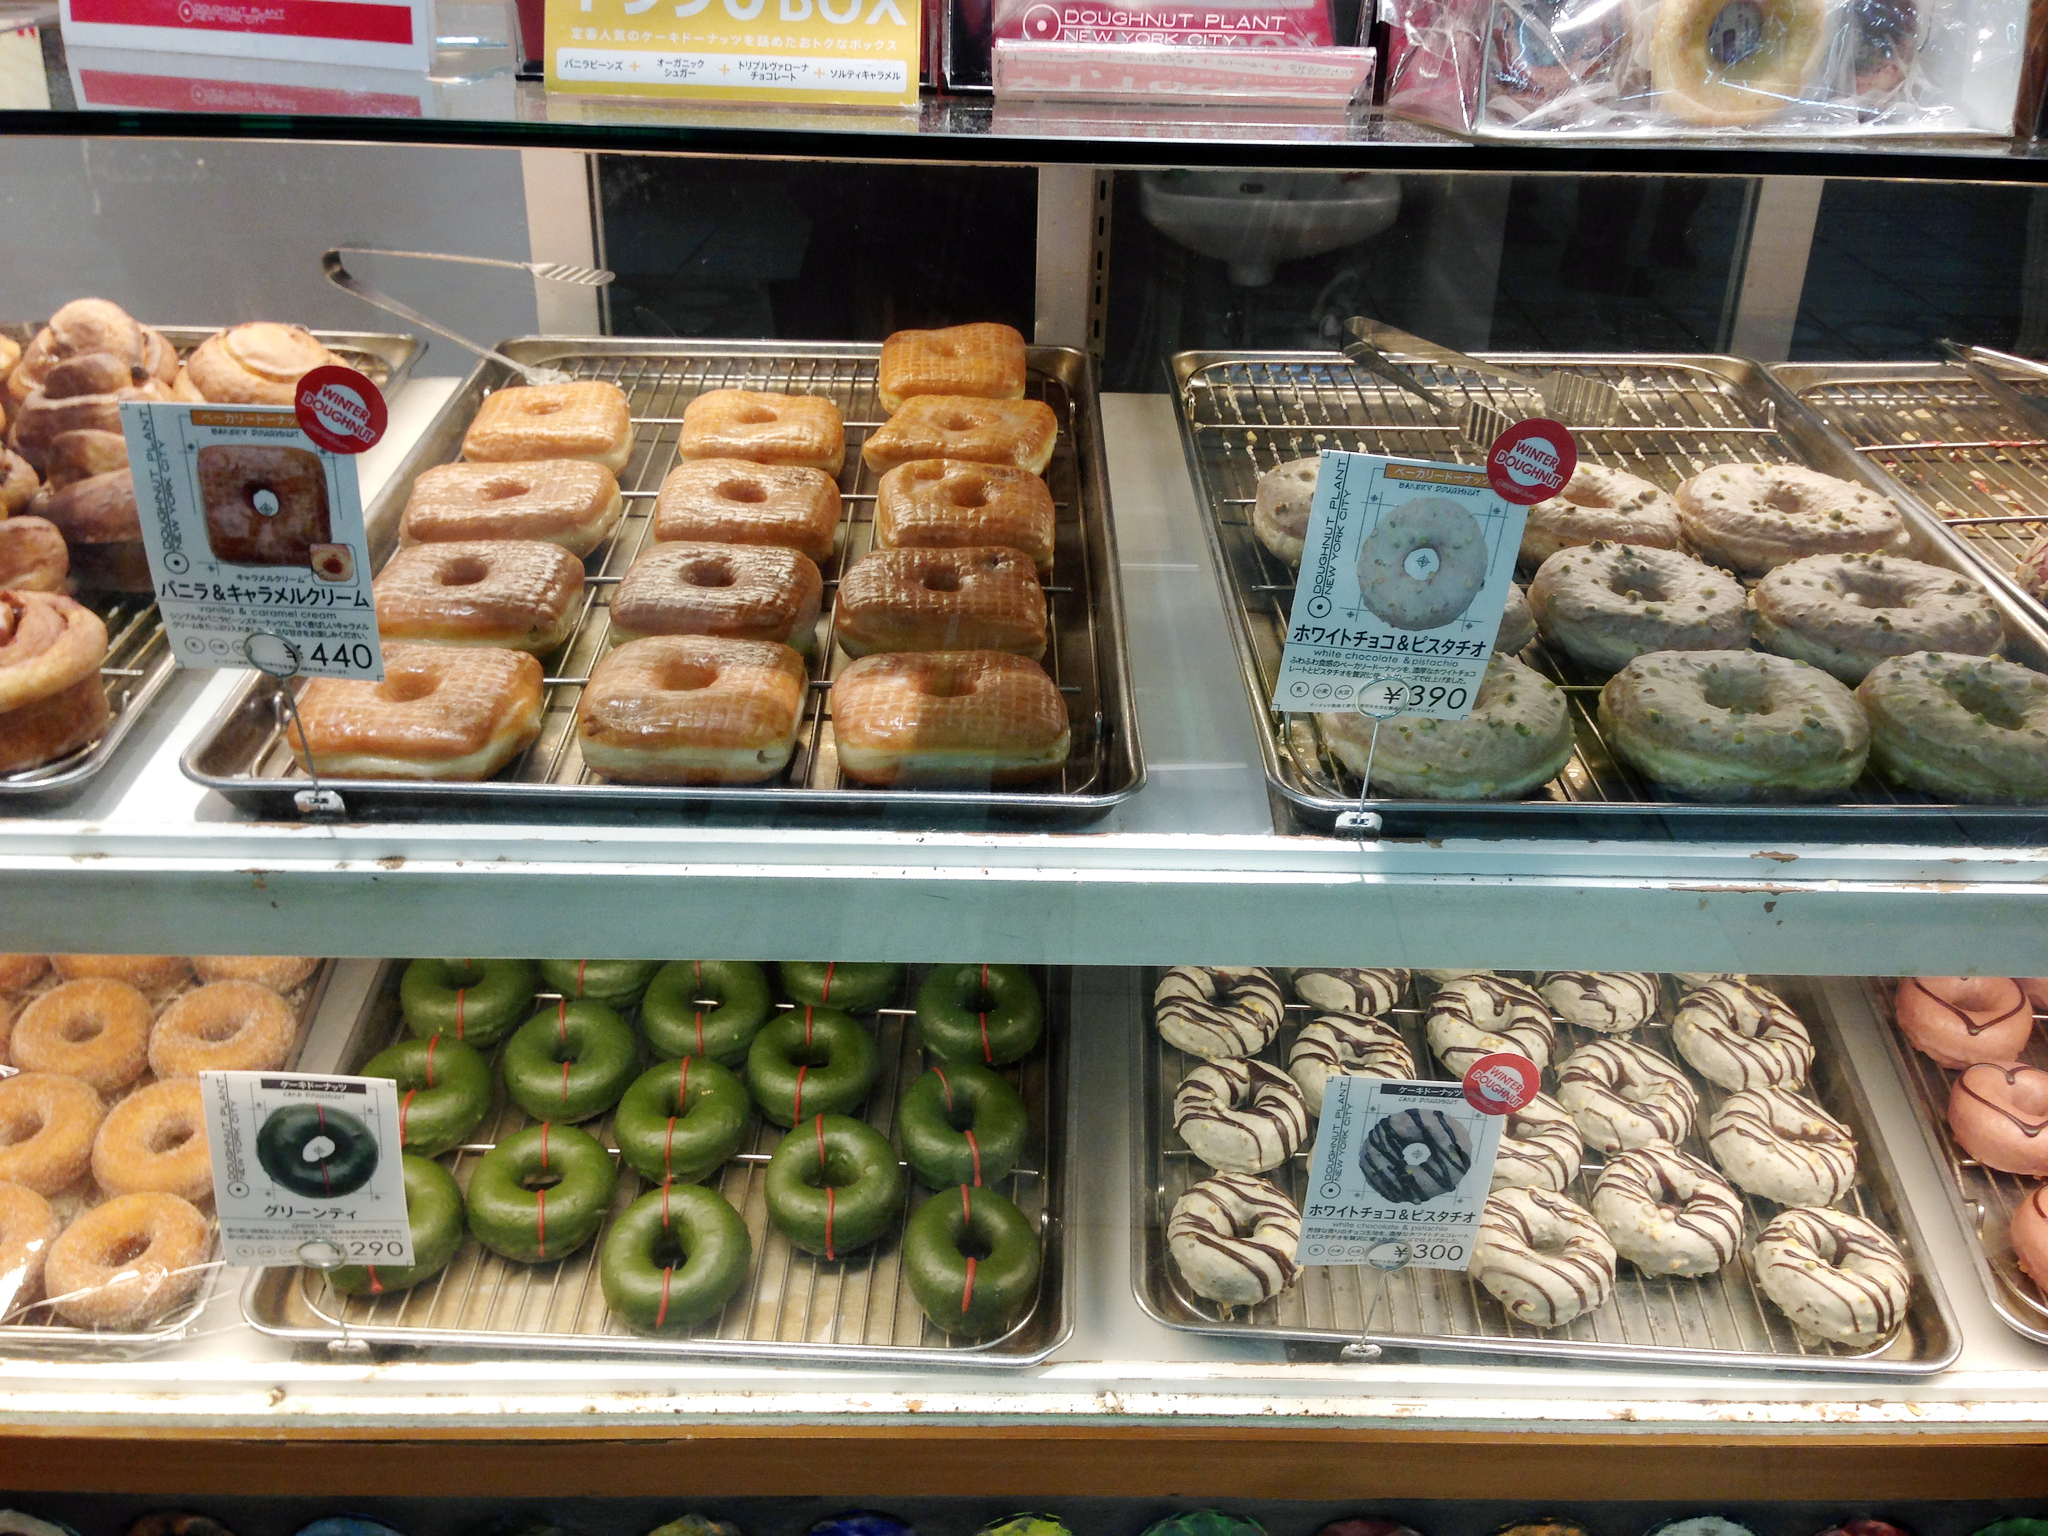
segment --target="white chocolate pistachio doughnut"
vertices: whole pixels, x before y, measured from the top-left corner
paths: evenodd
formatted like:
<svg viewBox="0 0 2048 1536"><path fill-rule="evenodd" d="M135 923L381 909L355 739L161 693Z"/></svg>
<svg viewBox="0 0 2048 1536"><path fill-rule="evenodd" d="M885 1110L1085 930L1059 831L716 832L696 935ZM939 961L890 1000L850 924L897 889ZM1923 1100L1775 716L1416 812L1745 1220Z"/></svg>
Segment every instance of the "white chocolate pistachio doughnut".
<svg viewBox="0 0 2048 1536"><path fill-rule="evenodd" d="M1872 734L1863 708L1843 685L1818 668L1782 657L1747 651L1666 651L1636 657L1602 687L1598 709L1599 726L1616 754L1654 781L1684 795L1708 801L1793 800L1830 796L1847 788L1863 773Z"/></svg>
<svg viewBox="0 0 2048 1536"><path fill-rule="evenodd" d="M1254 535L1266 549L1290 566L1300 565L1320 464L1320 456L1310 456L1285 462L1259 476L1251 517Z"/></svg>
<svg viewBox="0 0 2048 1536"><path fill-rule="evenodd" d="M1412 1079L1416 1076L1415 1063L1398 1028L1384 1019L1336 1013L1320 1015L1304 1027L1288 1049L1288 1070L1301 1090L1311 1115L1321 1115L1327 1080L1335 1074L1391 1079Z"/></svg>
<svg viewBox="0 0 2048 1536"><path fill-rule="evenodd" d="M1370 1016L1380 1015L1396 1005L1409 984L1409 971L1395 968L1306 967L1292 969L1288 974L1296 996L1308 1005L1330 1012Z"/></svg>
<svg viewBox="0 0 2048 1536"><path fill-rule="evenodd" d="M1888 1235L1870 1222L1844 1212L1812 1207L1794 1207L1781 1212L1762 1229L1750 1257L1759 1286L1798 1327L1826 1339L1847 1344L1874 1344L1893 1334L1904 1320L1911 1293L1911 1277L1903 1254Z"/></svg>
<svg viewBox="0 0 2048 1536"><path fill-rule="evenodd" d="M2004 641L2003 620L1982 586L1954 571L1886 554L1815 555L1779 566L1764 577L1749 594L1756 643L1763 649L1817 666L1852 687L1881 662L1920 650L1984 656L1997 654Z"/></svg>
<svg viewBox="0 0 2048 1536"><path fill-rule="evenodd" d="M1423 969L1414 973L1441 984L1476 976L1492 976L1498 973L1488 969L1474 968L1445 968L1443 969Z"/></svg>
<svg viewBox="0 0 2048 1536"><path fill-rule="evenodd" d="M1193 1153L1212 1168L1227 1172L1260 1173L1279 1167L1305 1143L1310 1117L1301 1090L1287 1073L1264 1062L1223 1058L1195 1068L1181 1082L1174 1095L1174 1126Z"/></svg>
<svg viewBox="0 0 2048 1536"><path fill-rule="evenodd" d="M1155 1024L1163 1038L1178 1049L1205 1059L1250 1056L1265 1048L1275 1038L1285 1013L1280 985L1270 972L1260 968L1180 966L1165 972L1155 991Z"/></svg>
<svg viewBox="0 0 2048 1536"><path fill-rule="evenodd" d="M1677 504L1666 492L1642 478L1582 460L1559 495L1529 507L1519 551L1519 561L1528 566L1538 566L1562 549L1589 545L1599 540L1675 551L1680 543L1680 522Z"/></svg>
<svg viewBox="0 0 2048 1536"><path fill-rule="evenodd" d="M1710 1167L1672 1146L1653 1143L1610 1158L1595 1185L1590 1207L1619 1252L1646 1274L1694 1277L1716 1273L1736 1256L1744 1229L1744 1206L1725 1180Z"/></svg>
<svg viewBox="0 0 2048 1536"><path fill-rule="evenodd" d="M1359 1155L1360 1170L1368 1184L1384 1199L1401 1204L1422 1204L1455 1190L1470 1170L1473 1150L1465 1128L1438 1109L1406 1109L1380 1119L1365 1136Z"/></svg>
<svg viewBox="0 0 2048 1536"><path fill-rule="evenodd" d="M1857 1156L1856 1144L1848 1128L1810 1101L1784 1088L1758 1087L1732 1093L1709 1119L1707 1138L1709 1149L1723 1172L1741 1189L1784 1205L1829 1207L1844 1197L1854 1184Z"/></svg>
<svg viewBox="0 0 2048 1536"><path fill-rule="evenodd" d="M1199 1296L1230 1306L1257 1306L1281 1294L1295 1283L1300 1271L1295 1256L1301 1235L1301 1215L1287 1196L1261 1178L1225 1172L1195 1184L1172 1206L1167 1225L1167 1247L1183 1277Z"/></svg>
<svg viewBox="0 0 2048 1536"><path fill-rule="evenodd" d="M1536 638L1537 630L1527 593L1521 583L1511 582L1494 644L1495 651L1512 655L1519 653Z"/></svg>
<svg viewBox="0 0 2048 1536"><path fill-rule="evenodd" d="M1540 1093L1528 1103L1508 1115L1493 1171L1492 1189L1518 1187L1563 1192L1578 1174L1583 1150L1582 1138L1569 1112L1555 1099Z"/></svg>
<svg viewBox="0 0 2048 1536"><path fill-rule="evenodd" d="M1671 1026L1674 1046L1683 1059L1708 1080L1725 1089L1736 1090L1756 1086L1799 1088L1805 1084L1814 1056L1810 1035L1800 1017L1770 990L1748 982L1713 981L1682 996Z"/></svg>
<svg viewBox="0 0 2048 1536"><path fill-rule="evenodd" d="M1863 487L1798 466L1723 464L1709 469L1680 485L1675 495L1686 541L1700 556L1745 574L1758 575L1794 560L1823 553L1903 553L1910 542L1898 510L1884 497Z"/></svg>
<svg viewBox="0 0 2048 1536"><path fill-rule="evenodd" d="M1715 981L1747 982L1747 973L1721 973L1679 972L1671 974L1683 992L1690 992Z"/></svg>
<svg viewBox="0 0 2048 1536"><path fill-rule="evenodd" d="M1731 575L1675 550L1599 542L1554 553L1538 570L1529 588L1530 605L1540 632L1587 668L1615 672L1639 656L1655 652L1739 650L1749 642L1750 623L1743 586Z"/></svg>
<svg viewBox="0 0 2048 1536"><path fill-rule="evenodd" d="M1515 1052L1530 1059L1540 1070L1548 1066L1555 1043L1555 1026L1541 997L1523 983L1495 974L1478 974L1445 984L1432 999L1425 1029L1430 1049L1446 1070L1461 1078L1475 1061L1499 1051Z"/></svg>
<svg viewBox="0 0 2048 1536"><path fill-rule="evenodd" d="M1364 775L1369 756L1373 790L1396 797L1454 800L1497 800L1517 798L1553 779L1569 760L1575 743L1565 695L1557 686L1514 657L1494 653L1466 720L1448 720L1401 714L1381 723L1373 746L1371 719L1355 711L1319 713L1316 717L1333 752L1352 774Z"/></svg>
<svg viewBox="0 0 2048 1536"><path fill-rule="evenodd" d="M2048 801L2048 677L1997 658L1921 652L1880 663L1855 691L1871 725L1871 762L1890 780L1936 796L1967 801L2037 803Z"/></svg>
<svg viewBox="0 0 2048 1536"><path fill-rule="evenodd" d="M1558 1094L1588 1145L1607 1153L1659 1142L1681 1143L1691 1132L1698 1109L1697 1091L1679 1068L1645 1046L1614 1037L1585 1045L1564 1059L1558 1070Z"/></svg>
<svg viewBox="0 0 2048 1536"><path fill-rule="evenodd" d="M1566 1023L1608 1034L1628 1034L1643 1024L1654 1012L1659 996L1656 976L1645 973L1597 973L1578 971L1539 972L1534 987L1558 1018Z"/></svg>
<svg viewBox="0 0 2048 1536"><path fill-rule="evenodd" d="M1596 1219L1563 1195L1538 1189L1510 1188L1491 1193L1484 1207L1468 1273L1517 1320L1541 1328L1559 1327L1602 1305L1612 1291L1617 1251Z"/></svg>
<svg viewBox="0 0 2048 1536"><path fill-rule="evenodd" d="M1417 495L1386 509L1360 545L1357 560L1358 597L1365 608L1395 630L1422 631L1444 627L1464 613L1484 585L1489 561L1484 531L1470 510L1459 500L1444 494Z"/></svg>

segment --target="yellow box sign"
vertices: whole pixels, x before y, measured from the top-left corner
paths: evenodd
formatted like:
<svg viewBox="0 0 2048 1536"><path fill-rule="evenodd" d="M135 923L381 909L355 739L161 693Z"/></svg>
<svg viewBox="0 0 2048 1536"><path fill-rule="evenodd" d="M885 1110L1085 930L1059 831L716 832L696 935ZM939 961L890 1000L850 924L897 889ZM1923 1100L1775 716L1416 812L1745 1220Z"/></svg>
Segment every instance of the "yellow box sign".
<svg viewBox="0 0 2048 1536"><path fill-rule="evenodd" d="M561 93L807 104L909 105L917 103L922 0L546 0L546 89Z"/></svg>

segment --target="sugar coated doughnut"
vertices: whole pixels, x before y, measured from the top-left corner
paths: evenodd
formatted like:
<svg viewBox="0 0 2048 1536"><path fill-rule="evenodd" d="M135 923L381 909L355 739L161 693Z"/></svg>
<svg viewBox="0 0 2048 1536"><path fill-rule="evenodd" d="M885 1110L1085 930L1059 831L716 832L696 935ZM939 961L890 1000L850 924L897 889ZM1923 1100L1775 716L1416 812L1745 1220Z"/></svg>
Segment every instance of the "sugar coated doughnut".
<svg viewBox="0 0 2048 1536"><path fill-rule="evenodd" d="M1391 628L1409 631L1432 630L1451 623L1466 611L1485 583L1489 558L1483 528L1463 503L1448 496L1423 494L1383 511L1372 531L1362 540L1357 559L1357 576L1361 603Z"/></svg>
<svg viewBox="0 0 2048 1536"><path fill-rule="evenodd" d="M1320 467L1320 456L1311 456L1285 462L1259 476L1250 522L1255 536L1266 549L1290 566L1299 566L1303 555L1305 535L1312 511L1313 496Z"/></svg>
<svg viewBox="0 0 2048 1536"><path fill-rule="evenodd" d="M1662 0L1649 46L1651 82L1663 110L1681 122L1705 126L1737 126L1764 122L1804 99L1825 55L1830 32L1828 8L1819 0L1751 0L1756 20L1747 27L1725 27L1720 19L1728 12L1723 0Z"/></svg>
<svg viewBox="0 0 2048 1536"><path fill-rule="evenodd" d="M0 1079L0 1182L21 1184L41 1195L54 1195L79 1179L89 1170L93 1142L106 1113L101 1097L87 1084L76 1079L28 1072Z"/></svg>
<svg viewBox="0 0 2048 1536"><path fill-rule="evenodd" d="M995 1191L963 1185L934 1193L913 1212L902 1239L902 1263L913 1294L931 1324L949 1335L980 1337L1003 1332L1015 1326L1031 1309L1037 1298L1042 1261L1038 1234L1017 1206Z"/></svg>
<svg viewBox="0 0 2048 1536"><path fill-rule="evenodd" d="M143 994L125 983L97 978L62 983L29 1003L15 1020L9 1049L15 1065L21 1069L81 1079L103 1096L115 1094L137 1080L148 1064L152 1009Z"/></svg>
<svg viewBox="0 0 2048 1536"><path fill-rule="evenodd" d="M110 1194L157 1192L172 1194L198 1205L213 1199L212 1168L204 1107L197 1079L183 1078L149 1085L124 1099L109 1111L92 1143L92 1175L102 1190Z"/></svg>
<svg viewBox="0 0 2048 1536"><path fill-rule="evenodd" d="M1521 1187L1563 1192L1579 1172L1584 1144L1571 1114L1555 1098L1539 1093L1520 1109L1509 1113L1493 1170L1492 1189Z"/></svg>
<svg viewBox="0 0 2048 1536"><path fill-rule="evenodd" d="M1869 718L1872 762L1893 781L1934 795L1969 801L2037 803L2048 800L2048 677L1998 658L1919 652L1880 663L1855 691Z"/></svg>
<svg viewBox="0 0 2048 1536"><path fill-rule="evenodd" d="M1250 1056L1264 1049L1276 1036L1284 1017L1284 1002L1279 984L1269 971L1254 967L1178 966L1167 971L1154 991L1155 1024L1164 1039L1179 1050L1207 1059Z"/></svg>
<svg viewBox="0 0 2048 1536"><path fill-rule="evenodd" d="M1681 1070L1648 1047L1609 1037L1579 1048L1561 1062L1557 1072L1558 1096L1588 1145L1609 1153L1659 1142L1680 1143L1691 1133L1698 1110L1698 1092Z"/></svg>
<svg viewBox="0 0 2048 1536"><path fill-rule="evenodd" d="M1976 1063L1963 1070L1951 1090L1949 1120L1959 1146L1981 1164L2001 1171L2035 1177L2048 1177L2048 1070L2017 1063Z"/></svg>
<svg viewBox="0 0 2048 1536"><path fill-rule="evenodd" d="M276 1069L284 1065L295 1039L298 1022L291 1007L269 989L246 981L223 981L200 986L173 1001L157 1021L149 1040L149 1065L159 1078L194 1076L203 1071Z"/></svg>
<svg viewBox="0 0 2048 1536"><path fill-rule="evenodd" d="M1788 1205L1830 1206L1844 1197L1854 1185L1857 1145L1848 1129L1815 1104L1784 1088L1756 1087L1733 1093L1716 1109L1708 1124L1708 1147L1723 1172L1743 1190Z"/></svg>
<svg viewBox="0 0 2048 1536"><path fill-rule="evenodd" d="M887 1138L862 1121L845 1116L813 1115L790 1131L772 1156L763 1182L768 1219L796 1247L831 1260L870 1245L897 1224L909 1186Z"/></svg>
<svg viewBox="0 0 2048 1536"><path fill-rule="evenodd" d="M1793 1207L1781 1212L1761 1230L1750 1258L1760 1288L1796 1325L1823 1338L1849 1344L1874 1344L1895 1332L1904 1319L1911 1292L1911 1277L1903 1254L1889 1236L1870 1222L1845 1212L1809 1207Z"/></svg>
<svg viewBox="0 0 2048 1536"><path fill-rule="evenodd" d="M1408 970L1391 968L1308 967L1292 969L1287 974L1296 996L1304 1003L1328 1012L1364 1016L1379 1016L1396 1005L1409 984Z"/></svg>
<svg viewBox="0 0 2048 1536"><path fill-rule="evenodd" d="M2003 620L1982 586L1952 570L1887 555L1829 554L1789 562L1767 573L1750 595L1757 644L1769 651L1810 663L1854 687L1883 660L1921 650L1976 655L1994 655L2004 642Z"/></svg>
<svg viewBox="0 0 2048 1536"><path fill-rule="evenodd" d="M1681 542L1678 507L1666 492L1644 479L1582 459L1559 495L1529 507L1518 556L1526 566L1539 566L1562 549L1589 545L1598 541L1675 551Z"/></svg>
<svg viewBox="0 0 2048 1536"><path fill-rule="evenodd" d="M1717 981L1687 993L1680 1002L1672 1024L1673 1042L1681 1057L1708 1080L1730 1091L1759 1085L1798 1089L1805 1083L1814 1055L1810 1034L1800 1017L1770 990L1747 982Z"/></svg>
<svg viewBox="0 0 2048 1536"><path fill-rule="evenodd" d="M1871 729L1857 698L1828 674L1803 663L1761 653L1734 651L1666 651L1637 657L1603 686L1598 709L1600 728L1619 756L1654 781L1684 795L1710 801L1811 799L1839 793L1860 777L1870 750Z"/></svg>
<svg viewBox="0 0 2048 1536"><path fill-rule="evenodd" d="M6 954L0 956L0 992L18 992L26 989L40 979L49 969L48 957L42 955Z"/></svg>
<svg viewBox="0 0 2048 1536"><path fill-rule="evenodd" d="M1484 1206L1468 1272L1519 1321L1540 1328L1561 1327L1603 1304L1613 1288L1617 1251L1596 1219L1563 1195L1537 1189L1509 1188L1490 1193Z"/></svg>
<svg viewBox="0 0 2048 1536"><path fill-rule="evenodd" d="M2009 1225L2009 1238L2019 1266L2044 1296L2048 1296L2048 1185L2040 1185L2033 1188L2012 1215ZM4 1212L0 1212L0 1287L4 1287L5 1251Z"/></svg>
<svg viewBox="0 0 2048 1536"><path fill-rule="evenodd" d="M1482 1056L1506 1050L1528 1058L1540 1070L1548 1067L1555 1042L1555 1026L1543 999L1527 985L1503 976L1481 973L1444 984L1431 1001L1425 1032L1432 1052L1448 1071L1459 1077Z"/></svg>
<svg viewBox="0 0 2048 1536"><path fill-rule="evenodd" d="M1577 971L1538 972L1534 989L1563 1022L1608 1034L1628 1034L1650 1018L1660 998L1656 976L1645 973L1597 973Z"/></svg>
<svg viewBox="0 0 2048 1536"><path fill-rule="evenodd" d="M40 1297L44 1267L49 1249L59 1230L59 1221L46 1200L34 1190L18 1183L0 1183L0 1320Z"/></svg>
<svg viewBox="0 0 2048 1536"><path fill-rule="evenodd" d="M194 956L191 962L199 980L204 983L225 980L241 980L263 986L281 994L290 992L309 980L322 964L318 958L246 956Z"/></svg>
<svg viewBox="0 0 2048 1536"><path fill-rule="evenodd" d="M1393 1079L1414 1079L1417 1067L1399 1029L1385 1020L1350 1014L1321 1014L1306 1024L1289 1047L1286 1067L1301 1089L1311 1114L1321 1116L1327 1082L1333 1076L1349 1075Z"/></svg>
<svg viewBox="0 0 2048 1536"><path fill-rule="evenodd" d="M1402 714L1380 724L1374 746L1372 719L1355 711L1318 713L1316 717L1334 754L1353 775L1364 775L1369 759L1373 789L1397 797L1454 800L1500 800L1517 798L1555 778L1571 758L1575 738L1564 692L1516 658L1495 652L1464 721Z"/></svg>
<svg viewBox="0 0 2048 1536"><path fill-rule="evenodd" d="M58 1316L79 1326L114 1329L137 1328L156 1321L189 1298L199 1287L212 1247L212 1233L206 1218L190 1203L166 1192L119 1195L77 1217L52 1244L45 1270L45 1289Z"/></svg>
<svg viewBox="0 0 2048 1536"><path fill-rule="evenodd" d="M1735 1257L1744 1231L1744 1207L1729 1185L1712 1169L1671 1145L1649 1145L1622 1153L1607 1162L1594 1188L1590 1207L1621 1255L1649 1275L1701 1276L1716 1273Z"/></svg>
<svg viewBox="0 0 2048 1536"><path fill-rule="evenodd" d="M1294 1285L1301 1272L1295 1258L1301 1235L1301 1215L1289 1198L1264 1180L1243 1174L1217 1174L1194 1185L1173 1204L1167 1223L1168 1250L1180 1272L1197 1295L1230 1306L1259 1306Z"/></svg>
<svg viewBox="0 0 2048 1536"><path fill-rule="evenodd" d="M1744 589L1732 576L1675 550L1598 542L1557 552L1543 562L1529 588L1530 604L1539 632L1585 666L1603 672L1615 672L1639 656L1655 652L1739 650L1748 643L1750 628Z"/></svg>
<svg viewBox="0 0 2048 1536"><path fill-rule="evenodd" d="M1422 1204L1455 1190L1471 1168L1472 1150L1468 1133L1460 1123L1436 1109L1408 1109L1389 1115L1374 1124L1361 1145L1358 1164L1366 1181L1382 1198L1397 1204Z"/></svg>
<svg viewBox="0 0 2048 1536"><path fill-rule="evenodd" d="M189 981L193 975L190 965L185 957L121 955L51 955L48 961L63 980L99 978L121 981L151 996L167 992Z"/></svg>
<svg viewBox="0 0 2048 1536"><path fill-rule="evenodd" d="M1179 1083L1174 1095L1174 1126L1192 1152L1211 1167L1226 1172L1259 1173L1281 1166L1306 1142L1310 1117L1301 1090L1285 1072L1260 1060L1224 1059L1197 1066Z"/></svg>
<svg viewBox="0 0 2048 1536"><path fill-rule="evenodd" d="M598 1264L601 1287L609 1310L637 1332L655 1334L677 1331L717 1315L746 1280L752 1254L751 1240L744 1221L720 1192L698 1185L670 1183L640 1197L614 1220L601 1245Z"/></svg>
<svg viewBox="0 0 2048 1536"><path fill-rule="evenodd" d="M1942 1066L1958 1070L1979 1061L2017 1061L2034 1033L2033 1010L2028 998L2014 979L1992 977L1907 977L1899 983L1893 998L1898 1027L1917 1050Z"/></svg>

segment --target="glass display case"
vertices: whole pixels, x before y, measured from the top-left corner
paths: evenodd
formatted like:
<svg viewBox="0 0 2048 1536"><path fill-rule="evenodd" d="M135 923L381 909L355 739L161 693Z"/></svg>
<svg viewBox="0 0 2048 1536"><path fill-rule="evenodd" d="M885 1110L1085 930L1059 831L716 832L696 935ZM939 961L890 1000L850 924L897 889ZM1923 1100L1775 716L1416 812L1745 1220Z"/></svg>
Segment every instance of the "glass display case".
<svg viewBox="0 0 2048 1536"><path fill-rule="evenodd" d="M1282 1535L1358 1515L1447 1536L1533 1525L1625 1536L1708 1510L1768 1536L1880 1518L1921 1536L1966 1536L2048 1504L2048 1314L2041 1205L2048 633L2048 206L2028 134L1475 135L1386 110L1064 103L930 90L908 111L635 102L549 93L495 6L440 6L432 67L415 71L105 48L24 7L0 83L9 438L0 574L0 1503L93 1536L178 1504L249 1536L343 1512L397 1528L648 1532L688 1510L791 1536L854 1504L962 1536L1019 1508L1119 1532L1215 1503ZM1476 646L1490 687L1463 721L1274 690L1319 576L1299 577L1322 453L1483 465L1481 422L1557 415L1572 432L1580 477L1481 557L1515 594ZM241 486L254 511L206 523L212 568L300 568L376 613L383 682L179 645L150 460L130 461L123 401L225 416L289 402L309 368L338 362L376 385L389 422L353 465L364 569L317 491L271 467ZM196 1077L220 1069L391 1080L413 1264L301 1241L230 1264ZM1488 1251L1317 1260L1300 1225L1341 1163L1406 1211L1466 1182L1470 1134L1404 1121L1368 1148L1331 1127L1377 1081L1419 1085L1455 1121L1475 1062L1504 1054L1530 1071L1474 1217ZM328 1195L353 1133L320 1119L289 1142ZM1675 655L1696 735L1672 743L1646 670Z"/></svg>

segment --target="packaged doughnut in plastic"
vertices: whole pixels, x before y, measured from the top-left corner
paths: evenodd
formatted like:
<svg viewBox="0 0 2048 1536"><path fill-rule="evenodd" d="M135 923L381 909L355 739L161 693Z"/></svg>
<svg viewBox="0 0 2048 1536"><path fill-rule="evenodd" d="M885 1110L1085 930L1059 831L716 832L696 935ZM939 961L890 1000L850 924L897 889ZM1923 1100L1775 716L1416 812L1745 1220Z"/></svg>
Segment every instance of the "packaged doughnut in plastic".
<svg viewBox="0 0 2048 1536"><path fill-rule="evenodd" d="M2042 88L2038 78L2025 79L2027 7L2021 0L1936 4L1934 0L1381 0L1379 19L1386 25L1385 102L1396 111L1452 128L1486 134L1569 132L1613 136L1730 135L2005 134L2030 131Z"/></svg>

